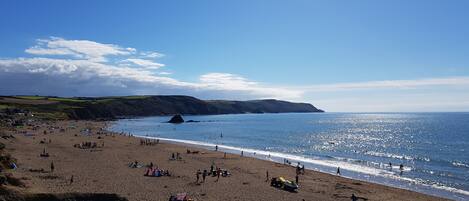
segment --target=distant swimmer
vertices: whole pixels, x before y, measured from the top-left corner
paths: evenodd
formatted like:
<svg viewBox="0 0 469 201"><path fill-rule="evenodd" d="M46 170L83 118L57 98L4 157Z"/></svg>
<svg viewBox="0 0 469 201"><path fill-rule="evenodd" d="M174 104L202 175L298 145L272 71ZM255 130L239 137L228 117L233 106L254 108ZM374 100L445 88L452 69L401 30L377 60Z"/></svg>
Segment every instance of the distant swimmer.
<svg viewBox="0 0 469 201"><path fill-rule="evenodd" d="M389 164L390 169L392 169L392 163L390 161Z"/></svg>
<svg viewBox="0 0 469 201"><path fill-rule="evenodd" d="M399 169L400 171L404 171L404 167L403 164L400 164Z"/></svg>

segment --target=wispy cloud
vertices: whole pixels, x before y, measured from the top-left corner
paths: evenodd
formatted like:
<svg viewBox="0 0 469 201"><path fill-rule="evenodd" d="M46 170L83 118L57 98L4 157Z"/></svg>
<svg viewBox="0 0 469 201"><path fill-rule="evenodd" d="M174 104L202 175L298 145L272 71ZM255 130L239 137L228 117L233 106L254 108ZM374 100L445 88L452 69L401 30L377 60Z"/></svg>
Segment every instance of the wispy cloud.
<svg viewBox="0 0 469 201"><path fill-rule="evenodd" d="M124 48L117 45L97 43L97 42L86 40L66 40L62 38L56 37L51 37L48 39L38 39L36 45L25 50L26 53L38 55L65 55L72 56L76 58L85 59L100 62L106 61L105 56L110 55L129 55L135 53L137 49L131 48Z"/></svg>
<svg viewBox="0 0 469 201"><path fill-rule="evenodd" d="M409 89L415 89L424 87L441 86L469 86L469 77L448 77L446 78L428 78L424 79L404 80L395 80L373 81L363 82L345 83L323 84L309 86L299 87L301 89L306 91L315 92L345 91L362 90L387 89L402 89L400 90Z"/></svg>
<svg viewBox="0 0 469 201"><path fill-rule="evenodd" d="M157 63L151 60L141 59L134 58L131 58L123 60L123 62L129 62L145 68L152 69L160 69L158 68L162 67L166 65L159 63Z"/></svg>

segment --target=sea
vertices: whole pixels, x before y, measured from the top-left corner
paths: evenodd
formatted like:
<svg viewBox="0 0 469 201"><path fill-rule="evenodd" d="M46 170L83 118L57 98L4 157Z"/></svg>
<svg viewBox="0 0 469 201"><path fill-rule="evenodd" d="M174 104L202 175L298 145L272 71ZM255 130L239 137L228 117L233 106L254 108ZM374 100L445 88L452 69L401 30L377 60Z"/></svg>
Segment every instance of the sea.
<svg viewBox="0 0 469 201"><path fill-rule="evenodd" d="M337 168L340 168L341 176L410 190L455 200L469 200L469 113L283 113L281 114L247 114L183 116L185 120L194 120L190 123L174 124L166 123L171 117L167 116L121 119L113 123L109 129L118 132L130 133L137 136L155 139L190 146L212 149L217 145L220 151L238 154L242 153L246 156L282 163L287 159L295 167L299 161L305 168L336 175Z"/></svg>

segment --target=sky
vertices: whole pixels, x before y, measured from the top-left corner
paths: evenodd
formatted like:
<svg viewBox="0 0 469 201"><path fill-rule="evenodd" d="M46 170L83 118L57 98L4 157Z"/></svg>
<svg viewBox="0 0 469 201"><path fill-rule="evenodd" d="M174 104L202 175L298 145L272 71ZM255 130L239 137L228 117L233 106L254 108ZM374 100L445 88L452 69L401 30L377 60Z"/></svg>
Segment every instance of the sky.
<svg viewBox="0 0 469 201"><path fill-rule="evenodd" d="M188 95L203 99L219 99L244 100L273 98L297 102L306 102L330 112L448 112L469 111L469 14L467 1L414 0L410 1L388 0L324 1L302 0L281 1L273 0L245 0L229 1L205 0L189 1L179 0L157 1L63 1L30 1L12 0L0 2L0 95L106 96L117 95Z"/></svg>

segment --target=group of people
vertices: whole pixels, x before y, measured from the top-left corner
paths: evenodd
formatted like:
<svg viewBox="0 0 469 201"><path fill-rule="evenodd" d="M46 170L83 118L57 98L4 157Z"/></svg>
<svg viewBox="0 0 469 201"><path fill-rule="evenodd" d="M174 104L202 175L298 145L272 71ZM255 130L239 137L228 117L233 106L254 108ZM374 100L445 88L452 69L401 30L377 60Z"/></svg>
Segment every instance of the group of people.
<svg viewBox="0 0 469 201"><path fill-rule="evenodd" d="M196 175L196 183L199 183L200 179L200 176L202 176L202 178L201 182L204 183L206 179L207 176L217 177L216 181L217 183L220 177L220 176L225 177L227 177L231 175L228 171L219 167L216 167L215 169L214 165L211 165L210 170L211 171L206 170L206 169L202 171L199 169L197 170Z"/></svg>
<svg viewBox="0 0 469 201"><path fill-rule="evenodd" d="M140 139L140 145L145 146L154 146L159 143L159 139L153 140L155 139Z"/></svg>
<svg viewBox="0 0 469 201"><path fill-rule="evenodd" d="M171 160L182 160L182 157L181 157L179 152L175 152L177 153L172 153L170 159Z"/></svg>
<svg viewBox="0 0 469 201"><path fill-rule="evenodd" d="M153 163L150 163L150 164L145 172L144 176L156 177L165 176L171 176L171 175L169 171L170 170L166 170L158 168L158 166L154 166Z"/></svg>
<svg viewBox="0 0 469 201"><path fill-rule="evenodd" d="M73 146L81 149L84 149L97 148L98 146L97 142L82 142L80 144L76 144ZM104 146L104 142L103 141L102 146Z"/></svg>

